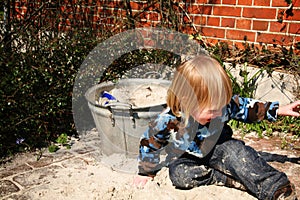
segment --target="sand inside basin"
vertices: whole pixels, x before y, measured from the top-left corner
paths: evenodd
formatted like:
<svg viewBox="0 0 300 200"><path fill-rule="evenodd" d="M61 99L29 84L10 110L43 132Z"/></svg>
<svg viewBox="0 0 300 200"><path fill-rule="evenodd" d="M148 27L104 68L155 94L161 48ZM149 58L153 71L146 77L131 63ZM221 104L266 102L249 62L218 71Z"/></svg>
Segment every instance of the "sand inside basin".
<svg viewBox="0 0 300 200"><path fill-rule="evenodd" d="M157 84L153 84L149 83L151 84L146 84L135 86L120 86L113 89L110 92L117 100L124 103L128 103L137 108L154 106L164 104L166 103L166 99L168 87L163 85Z"/></svg>

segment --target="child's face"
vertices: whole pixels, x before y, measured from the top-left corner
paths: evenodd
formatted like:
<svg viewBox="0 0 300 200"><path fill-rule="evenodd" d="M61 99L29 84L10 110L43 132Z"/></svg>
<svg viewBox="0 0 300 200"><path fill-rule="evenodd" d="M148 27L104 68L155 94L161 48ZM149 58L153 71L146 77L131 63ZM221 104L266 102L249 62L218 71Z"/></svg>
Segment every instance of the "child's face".
<svg viewBox="0 0 300 200"><path fill-rule="evenodd" d="M198 109L191 113L191 115L194 119L195 120L202 125L204 125L208 123L213 119L219 116L222 116L222 109L216 109L206 108L201 110L199 109Z"/></svg>

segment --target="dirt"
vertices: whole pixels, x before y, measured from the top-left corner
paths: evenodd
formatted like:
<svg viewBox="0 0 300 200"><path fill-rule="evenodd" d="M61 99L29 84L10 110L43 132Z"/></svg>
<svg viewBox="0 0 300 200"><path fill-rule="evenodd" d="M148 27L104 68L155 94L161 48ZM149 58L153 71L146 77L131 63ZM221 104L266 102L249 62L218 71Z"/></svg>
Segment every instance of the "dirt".
<svg viewBox="0 0 300 200"><path fill-rule="evenodd" d="M6 200L11 199L31 199L47 200L58 199L69 200L96 199L107 200L111 199L118 200L138 200L142 199L151 200L169 199L176 200L192 200L197 199L208 200L212 199L217 200L230 200L234 199L247 200L254 200L255 198L246 192L230 188L218 186L203 186L189 190L180 190L173 187L168 175L168 168L163 168L153 180L149 182L143 187L137 187L133 186L133 180L136 175L131 173L124 173L112 168L101 153L101 146L100 139L96 129L88 132L79 140L74 142L70 150L62 148L55 153L44 152L39 160L37 160L37 153L28 153L18 155L1 167L0 172L0 199ZM243 140L258 151L262 151L269 155L273 160L270 164L279 170L284 171L295 185L298 194L300 194L300 151L291 147L299 145L299 139L293 140L293 144L286 149L281 149L283 139L278 137L260 139L254 134L250 134L243 137L240 133L235 133L235 137ZM136 167L136 162L128 163L134 169Z"/></svg>

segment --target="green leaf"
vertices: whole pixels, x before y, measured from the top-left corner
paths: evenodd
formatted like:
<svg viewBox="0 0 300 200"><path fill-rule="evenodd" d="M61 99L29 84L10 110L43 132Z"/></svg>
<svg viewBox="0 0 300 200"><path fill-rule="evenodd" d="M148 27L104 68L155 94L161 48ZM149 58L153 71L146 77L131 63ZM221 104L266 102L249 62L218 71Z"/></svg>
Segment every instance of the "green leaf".
<svg viewBox="0 0 300 200"><path fill-rule="evenodd" d="M56 152L58 149L59 151L59 147L56 145L50 145L48 148L49 152L52 153Z"/></svg>

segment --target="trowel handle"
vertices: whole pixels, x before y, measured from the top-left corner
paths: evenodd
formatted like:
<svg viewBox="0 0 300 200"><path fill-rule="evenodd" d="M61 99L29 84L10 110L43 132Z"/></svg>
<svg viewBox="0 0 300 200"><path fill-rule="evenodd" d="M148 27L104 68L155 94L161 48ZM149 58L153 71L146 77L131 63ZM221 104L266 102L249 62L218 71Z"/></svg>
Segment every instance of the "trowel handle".
<svg viewBox="0 0 300 200"><path fill-rule="evenodd" d="M132 105L128 103L118 102L111 102L107 104L104 106L108 107L111 112L111 116L110 116L113 128L115 125L115 115L120 115L120 113L124 114L124 112L126 112L128 113L131 120L132 126L134 128L136 127L135 120L132 108Z"/></svg>
<svg viewBox="0 0 300 200"><path fill-rule="evenodd" d="M112 109L122 110L123 109L132 109L132 105L128 103L120 102L110 102L106 104L105 107L110 107Z"/></svg>

